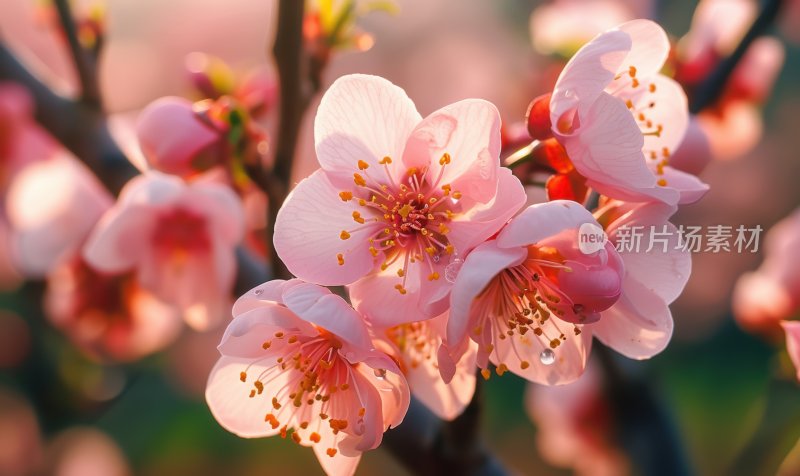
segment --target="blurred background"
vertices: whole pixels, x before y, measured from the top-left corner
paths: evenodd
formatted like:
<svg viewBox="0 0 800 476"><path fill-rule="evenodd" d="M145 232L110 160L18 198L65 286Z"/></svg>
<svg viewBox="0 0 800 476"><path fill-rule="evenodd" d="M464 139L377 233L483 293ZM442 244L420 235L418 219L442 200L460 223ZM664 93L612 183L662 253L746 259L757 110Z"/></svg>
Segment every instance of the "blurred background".
<svg viewBox="0 0 800 476"><path fill-rule="evenodd" d="M310 451L280 438L242 440L219 427L202 399L208 373L218 356L216 348L224 326L201 333L187 329L166 349L135 362L115 363L87 355L49 321L41 305L44 283L34 280L10 285L0 296L0 475L203 475L322 474ZM682 296L672 305L676 334L667 351L647 362L622 361L626 372L646 377L667 413L694 474L800 474L800 393L780 341L743 332L732 317L731 298L738 276L759 266L763 253L695 253L692 276ZM382 75L406 90L423 116L442 106L466 97L486 98L497 105L507 126L523 121L529 101L550 89L564 61L531 39L532 13L546 2L522 0L396 0L397 13L377 12L358 18L357 28L366 34L359 47L333 54L323 76L323 88L339 75L356 72ZM123 124L154 99L167 95L193 97L185 60L192 51L217 56L237 71L272 65L268 56L276 29L276 4L269 0L109 0L105 5L105 43L100 62L100 83L107 111ZM759 115L764 124L747 126L756 135L751 144L738 144L736 134L721 137L738 150L714 158L701 176L712 188L701 202L684 208L675 219L677 225L725 225L769 228L800 204L800 137L797 132L800 109L800 52L796 43L785 41L785 63ZM575 452L571 458L593 460L597 451L616 461L609 473L597 466L559 463L550 444L582 436L556 434L526 409L527 384L512 374L485 382L484 439L501 461L517 474L609 474L629 470L624 453L608 448L609 423L590 411L573 422L575 433L589 432L595 445ZM3 0L0 4L0 39L51 87L66 95L76 90L76 79L65 44L47 18L46 5L36 0ZM690 0L621 2L630 17L654 17L677 40L689 31L697 2ZM304 119L294 173L297 181L315 169L312 129L314 103ZM385 450L366 453L357 474L407 474ZM261 120L268 131L274 125L274 113ZM74 3L76 10L93 8L89 0Z"/></svg>

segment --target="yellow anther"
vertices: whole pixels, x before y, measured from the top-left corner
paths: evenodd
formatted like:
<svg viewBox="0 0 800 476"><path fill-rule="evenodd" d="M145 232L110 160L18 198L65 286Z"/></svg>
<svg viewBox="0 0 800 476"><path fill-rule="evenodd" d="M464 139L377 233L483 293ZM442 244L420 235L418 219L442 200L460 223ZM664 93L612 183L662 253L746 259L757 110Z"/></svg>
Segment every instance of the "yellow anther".
<svg viewBox="0 0 800 476"><path fill-rule="evenodd" d="M240 380L243 382L245 382L247 378L247 376L246 372L241 372L240 375Z"/></svg>
<svg viewBox="0 0 800 476"><path fill-rule="evenodd" d="M666 180L662 178L657 181L657 184L662 187L667 185L667 181Z"/></svg>
<svg viewBox="0 0 800 476"><path fill-rule="evenodd" d="M666 158L670 157L670 151L668 147L663 147L662 150L662 155Z"/></svg>
<svg viewBox="0 0 800 476"><path fill-rule="evenodd" d="M530 365L528 361L521 361L520 366L522 370L527 369Z"/></svg>
<svg viewBox="0 0 800 476"><path fill-rule="evenodd" d="M319 443L321 440L321 434L320 436L317 432L313 432L309 437L310 440L315 443Z"/></svg>
<svg viewBox="0 0 800 476"><path fill-rule="evenodd" d="M634 78L633 77L631 85L633 88L637 88L638 87L640 83L639 83L638 79Z"/></svg>
<svg viewBox="0 0 800 476"><path fill-rule="evenodd" d="M326 454L331 457L334 457L337 453L337 449L333 448L329 448L326 450Z"/></svg>
<svg viewBox="0 0 800 476"><path fill-rule="evenodd" d="M398 284L394 286L401 295L405 295L407 292L407 291L401 284Z"/></svg>
<svg viewBox="0 0 800 476"><path fill-rule="evenodd" d="M380 267L382 271L385 271L388 267L388 263L384 262L385 263L382 263Z"/></svg>
<svg viewBox="0 0 800 476"><path fill-rule="evenodd" d="M368 168L369 166L370 165L366 162L362 160L359 160L357 164L359 170L364 170Z"/></svg>
<svg viewBox="0 0 800 476"><path fill-rule="evenodd" d="M489 380L491 373L488 369L482 369L481 372L481 374L485 380Z"/></svg>
<svg viewBox="0 0 800 476"><path fill-rule="evenodd" d="M428 276L428 280L431 281L438 280L439 278L440 277L438 272L433 272Z"/></svg>
<svg viewBox="0 0 800 476"><path fill-rule="evenodd" d="M362 186L362 187L366 185L366 181L363 176L357 173L353 174L354 179L354 183L358 186Z"/></svg>
<svg viewBox="0 0 800 476"><path fill-rule="evenodd" d="M367 201L363 199L359 199L359 202L358 202L360 206L366 206Z"/></svg>
<svg viewBox="0 0 800 476"><path fill-rule="evenodd" d="M424 251L430 255L433 255L435 252L435 248L433 247L426 247Z"/></svg>
<svg viewBox="0 0 800 476"><path fill-rule="evenodd" d="M380 164L385 165L390 164L392 163L392 159L388 156L384 156L379 162Z"/></svg>
<svg viewBox="0 0 800 476"><path fill-rule="evenodd" d="M439 161L440 165L444 166L445 165L450 163L451 162L451 158L449 154L450 153L445 152L442 156Z"/></svg>
<svg viewBox="0 0 800 476"><path fill-rule="evenodd" d="M411 206L407 204L406 204L399 210L398 211L399 215L404 219L406 219L412 210Z"/></svg>
<svg viewBox="0 0 800 476"><path fill-rule="evenodd" d="M266 341L262 343L262 349L266 350L270 348L271 346L271 341Z"/></svg>
<svg viewBox="0 0 800 476"><path fill-rule="evenodd" d="M629 99L627 100L626 101L626 105L628 109L633 109L634 107L634 106L633 102Z"/></svg>
<svg viewBox="0 0 800 476"><path fill-rule="evenodd" d="M373 257L375 257L378 255L378 251L374 246L370 246L369 249L369 250Z"/></svg>
<svg viewBox="0 0 800 476"><path fill-rule="evenodd" d="M502 363L496 367L496 372L498 376L502 376L504 373L508 371L506 364Z"/></svg>
<svg viewBox="0 0 800 476"><path fill-rule="evenodd" d="M398 277L403 277L405 274L404 270L401 268L402 269L398 269L397 272Z"/></svg>
<svg viewBox="0 0 800 476"><path fill-rule="evenodd" d="M653 83L652 82L649 86L649 90L652 94L653 93L656 91L656 85Z"/></svg>
<svg viewBox="0 0 800 476"><path fill-rule="evenodd" d="M633 78L635 77L637 72L637 68L634 66L630 66L629 69L629 75Z"/></svg>
<svg viewBox="0 0 800 476"><path fill-rule="evenodd" d="M444 223L440 223L438 229L439 233L444 235L445 233L446 235L449 231L449 229Z"/></svg>
<svg viewBox="0 0 800 476"><path fill-rule="evenodd" d="M345 230L343 230L340 234L340 239L345 240L349 239L351 237L350 233Z"/></svg>
<svg viewBox="0 0 800 476"><path fill-rule="evenodd" d="M340 199L345 202L350 200L354 197L353 196L352 192L348 191L342 191L339 194Z"/></svg>
<svg viewBox="0 0 800 476"><path fill-rule="evenodd" d="M449 255L454 253L454 246L450 244L448 244L445 248L445 252Z"/></svg>
<svg viewBox="0 0 800 476"><path fill-rule="evenodd" d="M445 196L449 195L451 191L451 186L450 184L446 184L441 187L441 188L443 191Z"/></svg>
<svg viewBox="0 0 800 476"><path fill-rule="evenodd" d="M408 169L408 176L413 175L417 173L417 168L413 167ZM403 188L401 185L401 189Z"/></svg>
<svg viewBox="0 0 800 476"><path fill-rule="evenodd" d="M337 256L338 264L341 266L345 265L343 264L345 263L343 254L339 253Z"/></svg>
<svg viewBox="0 0 800 476"><path fill-rule="evenodd" d="M358 211L353 211L352 214L353 220L360 224L364 224L365 222L364 217L363 219Z"/></svg>
<svg viewBox="0 0 800 476"><path fill-rule="evenodd" d="M461 192L457 191L456 191L452 193L452 197L457 200L461 198L462 196Z"/></svg>

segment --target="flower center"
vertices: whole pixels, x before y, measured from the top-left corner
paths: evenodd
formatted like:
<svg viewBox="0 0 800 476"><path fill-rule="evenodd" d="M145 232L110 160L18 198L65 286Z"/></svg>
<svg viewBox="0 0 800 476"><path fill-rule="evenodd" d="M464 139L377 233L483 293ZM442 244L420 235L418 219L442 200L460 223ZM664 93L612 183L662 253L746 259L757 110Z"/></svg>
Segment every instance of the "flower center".
<svg viewBox="0 0 800 476"><path fill-rule="evenodd" d="M210 245L205 218L189 211L182 209L174 209L161 216L153 236L153 240L156 245L177 255L183 255L210 249Z"/></svg>
<svg viewBox="0 0 800 476"><path fill-rule="evenodd" d="M305 438L315 444L322 440L322 435L329 431L334 437L325 441L332 444L326 451L331 458L336 454L336 443L340 432L359 435L365 431L364 417L366 413L366 406L354 385L354 366L338 354L342 344L333 336L321 330L320 335L315 337L295 333L275 332L274 337L262 343L263 357L255 360L239 374L240 382L248 382L248 373L253 366L268 360L271 364L256 377L248 391L249 398L270 398L272 409L263 419L273 429L280 429L280 435L285 439L289 433L295 442L300 443ZM282 381L282 386L268 385L276 381ZM275 389L273 394L268 389Z"/></svg>
<svg viewBox="0 0 800 476"><path fill-rule="evenodd" d="M400 177L394 177L389 166L392 162L391 157L385 157L379 161L385 168L389 183L382 183L372 177L367 170L369 166L365 161L358 161L358 171L353 175L356 188L352 191L341 191L339 195L344 202L352 202L357 206L352 214L353 220L361 226L340 232L340 239L347 240L356 231L369 227L372 231L368 241L369 251L375 258L383 251L386 260L381 264L381 271L397 263L402 263L396 272L401 282L394 287L401 294L406 294L405 285L409 267L414 264L427 267L429 281L437 280L441 277L435 267L443 254L450 255L456 252L447 237L449 230L448 224L455 216L461 194L449 184L441 184L443 172L452 159L446 152L439 160L440 167L434 178L430 166L423 169L410 168ZM340 253L337 257L339 265L344 265L344 255Z"/></svg>
<svg viewBox="0 0 800 476"><path fill-rule="evenodd" d="M389 340L396 345L399 350L402 361L402 365L406 367L416 368L425 361L434 359L440 342L440 338L435 333L429 324L423 321L400 325L390 328L385 332Z"/></svg>
<svg viewBox="0 0 800 476"><path fill-rule="evenodd" d="M564 263L556 249L549 247L530 246L528 260L518 265L507 269L499 273L476 298L472 313L478 317L476 327L472 330L473 338L479 345L480 350L487 355L494 353L498 361L497 371L500 376L508 369L497 352L495 344L498 340L510 339L512 348L519 358L522 371L529 367L528 355L518 352L515 340L519 340L527 346L533 341L538 342L542 352L542 362L549 366L544 356L550 356L571 334L580 335L582 324L570 324L566 319L579 322L587 319L586 309L580 304L576 304L558 288L558 276L559 272L572 272ZM484 369L483 376L488 379L488 370ZM572 325L571 332L566 326Z"/></svg>

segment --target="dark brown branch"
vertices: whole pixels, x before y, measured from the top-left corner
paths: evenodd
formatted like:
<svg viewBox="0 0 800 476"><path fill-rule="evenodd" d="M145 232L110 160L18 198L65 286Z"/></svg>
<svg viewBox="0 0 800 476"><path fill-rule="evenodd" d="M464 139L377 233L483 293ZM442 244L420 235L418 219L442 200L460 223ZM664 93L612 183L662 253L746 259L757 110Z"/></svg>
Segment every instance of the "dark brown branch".
<svg viewBox="0 0 800 476"><path fill-rule="evenodd" d="M759 14L733 53L718 64L716 69L697 87L693 95L693 100L690 106L690 112L695 114L712 105L719 99L736 67L742 59L754 40L766 33L775 21L783 3L783 0L765 0Z"/></svg>
<svg viewBox="0 0 800 476"><path fill-rule="evenodd" d="M102 103L97 71L96 52L90 52L83 47L80 42L76 25L68 0L54 0L54 4L57 10L61 27L67 42L76 72L78 76L81 89L80 100L93 107L100 108Z"/></svg>

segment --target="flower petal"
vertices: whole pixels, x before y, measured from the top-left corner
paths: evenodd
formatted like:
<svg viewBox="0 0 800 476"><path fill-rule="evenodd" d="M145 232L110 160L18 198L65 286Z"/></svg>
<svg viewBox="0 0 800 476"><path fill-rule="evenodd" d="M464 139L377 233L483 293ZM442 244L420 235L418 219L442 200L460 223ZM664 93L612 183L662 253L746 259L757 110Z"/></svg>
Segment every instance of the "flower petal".
<svg viewBox="0 0 800 476"><path fill-rule="evenodd" d="M500 117L496 107L487 101L478 99L467 99L447 106L426 117L413 131L403 154L403 161L406 166L421 168L429 166L428 179L434 179L441 176L439 184L450 184L454 190L458 190L467 198L483 203L490 201L495 195L497 190L497 171L499 167L500 139ZM440 160L446 152L451 160L445 163Z"/></svg>
<svg viewBox="0 0 800 476"><path fill-rule="evenodd" d="M797 370L797 379L800 380L800 321L783 321L781 324L786 334L786 341L787 351L792 362Z"/></svg>
<svg viewBox="0 0 800 476"><path fill-rule="evenodd" d="M401 88L380 77L360 74L341 76L333 83L323 97L316 115L314 130L317 156L322 169L341 180L351 181L353 173L359 172L358 162L362 161L371 166L369 171L380 183L388 183L386 168L378 163L385 155L394 159L388 166L393 176L399 176L402 169L401 157L407 140L412 130L422 119L412 102Z"/></svg>
<svg viewBox="0 0 800 476"><path fill-rule="evenodd" d="M265 303L263 307L253 309L238 316L229 323L218 347L219 352L224 356L248 359L259 359L265 357L265 350L262 346L265 341L271 339L275 332L282 332L289 334L316 335L317 331L308 323L300 319L287 308L275 303ZM279 340L275 339L272 344L278 345L287 339Z"/></svg>
<svg viewBox="0 0 800 476"><path fill-rule="evenodd" d="M657 294L632 278L626 277L623 283L623 293L615 305L603 312L601 320L589 326L594 334L601 342L628 357L634 359L647 359L659 353L666 347L671 337L673 328L673 320L668 306Z"/></svg>
<svg viewBox="0 0 800 476"><path fill-rule="evenodd" d="M83 249L83 256L92 267L105 272L119 272L133 268L141 259L156 225L157 215L153 210L143 206L136 206L124 208L116 208L109 211L100 221L88 239Z"/></svg>
<svg viewBox="0 0 800 476"><path fill-rule="evenodd" d="M556 200L554 201L532 205L524 210L507 225L498 235L497 244L503 248L520 247L530 245L569 229L577 229L584 223L596 224L594 217L582 206L575 202L564 200Z"/></svg>
<svg viewBox="0 0 800 476"><path fill-rule="evenodd" d="M637 77L644 78L649 78L660 71L670 52L670 43L667 35L663 28L653 21L644 19L636 19L620 25L617 29L630 35L631 41L631 49L621 66L627 70L629 66L634 66L637 71Z"/></svg>
<svg viewBox="0 0 800 476"><path fill-rule="evenodd" d="M355 310L341 297L332 293L326 288L308 283L301 283L284 290L282 298L285 305L302 320L312 323L325 329L359 349L371 349L372 345L365 323Z"/></svg>
<svg viewBox="0 0 800 476"><path fill-rule="evenodd" d="M318 170L298 184L286 200L278 213L275 225L274 245L279 256L294 275L304 280L322 285L342 285L354 282L374 267L374 261L369 249L368 239L373 234L368 226L351 232L348 240L340 240L340 233L346 229L353 229L357 225L352 219L353 205L339 199L338 192L323 170ZM337 259L338 254L342 255L343 265Z"/></svg>
<svg viewBox="0 0 800 476"><path fill-rule="evenodd" d="M361 454L354 456L346 456L338 452L332 457L326 453L327 447L321 444L315 444L313 447L314 452L320 464L327 475L344 476L352 476L356 470L361 458Z"/></svg>
<svg viewBox="0 0 800 476"><path fill-rule="evenodd" d="M666 181L669 188L675 189L679 192L680 196L678 203L682 205L694 203L702 198L709 191L709 185L703 182L695 175L670 167L664 167L662 178Z"/></svg>
<svg viewBox="0 0 800 476"><path fill-rule="evenodd" d="M470 310L474 300L501 270L522 263L527 256L527 250L519 247L509 248L501 248L496 240L492 240L476 247L466 258L458 273L451 291L451 306L450 315L447 326L446 339L449 346L457 346L467 334L470 323Z"/></svg>

